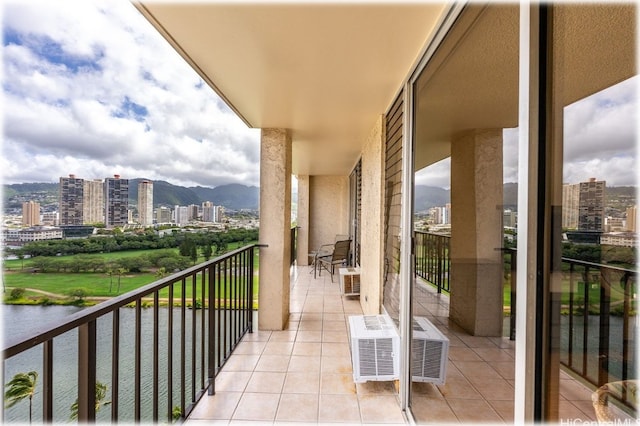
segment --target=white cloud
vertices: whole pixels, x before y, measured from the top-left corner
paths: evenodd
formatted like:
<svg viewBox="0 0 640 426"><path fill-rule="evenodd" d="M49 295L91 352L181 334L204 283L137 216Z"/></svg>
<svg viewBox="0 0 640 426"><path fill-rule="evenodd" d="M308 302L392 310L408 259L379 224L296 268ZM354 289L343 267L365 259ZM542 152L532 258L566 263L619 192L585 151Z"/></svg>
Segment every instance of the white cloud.
<svg viewBox="0 0 640 426"><path fill-rule="evenodd" d="M233 182L259 186L259 131L248 128L214 93L128 1L78 1L52 2L38 1L5 4L2 15L5 34L4 59L4 153L0 161L5 183L36 181L53 182L70 173L89 179L107 177L116 173L129 178L144 177L186 185L214 186Z"/></svg>

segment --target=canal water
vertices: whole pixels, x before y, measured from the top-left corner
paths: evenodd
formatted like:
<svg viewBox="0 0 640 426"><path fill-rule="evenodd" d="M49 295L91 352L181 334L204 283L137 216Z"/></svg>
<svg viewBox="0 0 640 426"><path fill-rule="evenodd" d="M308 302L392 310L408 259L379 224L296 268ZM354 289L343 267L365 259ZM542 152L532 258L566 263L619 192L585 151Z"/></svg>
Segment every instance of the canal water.
<svg viewBox="0 0 640 426"><path fill-rule="evenodd" d="M54 364L53 368L54 394L53 416L55 422L70 422L71 406L77 398L77 330L73 330L54 339ZM133 421L134 377L132 370L134 364L135 330L135 310L123 307L120 311L119 384L119 419L124 422ZM66 306L24 306L2 305L4 341L12 340L76 312L81 308ZM148 421L152 419L152 385L153 354L152 350L153 328L153 309L142 309L142 322L142 419ZM33 420L38 423L42 418L42 344L6 361L3 374L5 384L18 372L38 371L40 377L33 403ZM112 315L108 314L97 322L97 340L98 354L97 380L107 385L107 401L111 400L112 340ZM159 380L161 389L165 388L168 381L168 357L167 352L169 308L161 308L159 316L160 354ZM180 355L180 308L174 308L173 323L172 380L174 389L180 389L180 369L182 365ZM28 400L24 400L13 407L5 410L3 420L7 422L28 422L29 410ZM184 362L186 374L187 404L191 398L191 332L185 335L187 351ZM169 409L168 394L160 391L159 406L160 418L164 419ZM110 420L111 407L107 404L97 412L97 420L106 422ZM198 364L202 353L196 349L196 389L200 389L201 371ZM177 393L172 397L171 408L180 406L180 397ZM187 330L191 330L192 310L186 316ZM195 341L200 342L201 335L199 326ZM199 325L201 311L196 311L196 320Z"/></svg>

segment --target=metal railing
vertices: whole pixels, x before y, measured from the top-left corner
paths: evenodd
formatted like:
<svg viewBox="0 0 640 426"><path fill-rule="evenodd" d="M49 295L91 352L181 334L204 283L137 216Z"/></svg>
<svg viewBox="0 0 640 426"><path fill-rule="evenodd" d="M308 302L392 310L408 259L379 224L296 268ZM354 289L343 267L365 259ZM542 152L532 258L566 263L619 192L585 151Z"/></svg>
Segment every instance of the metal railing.
<svg viewBox="0 0 640 426"><path fill-rule="evenodd" d="M414 231L415 245L415 273L422 278L436 286L438 293L450 291L449 272L451 264L450 251L450 236L419 231Z"/></svg>
<svg viewBox="0 0 640 426"><path fill-rule="evenodd" d="M65 379L73 391L77 390L77 416L79 423L96 421L96 408L101 405L93 391L98 383L107 383L110 389L110 421L171 422L187 417L203 394L215 392L215 377L245 333L253 331L254 253L258 245L250 245L164 278L141 288L80 311L15 341L5 342L2 354L3 359L2 382L11 378L6 364L18 364L19 368L27 368L20 358L41 348L41 392L42 405L41 418L44 422L61 421L57 389ZM69 360L56 359L56 353L65 348L59 346L70 346L77 357L77 371L57 371L56 366ZM53 344L64 338L67 343L63 345ZM133 337L125 348L126 336ZM77 339L70 339L68 334L77 335ZM5 409L3 420L7 421Z"/></svg>
<svg viewBox="0 0 640 426"><path fill-rule="evenodd" d="M290 261L290 266L293 266L297 258L297 236L298 228L300 227L294 226L291 228L290 237L291 248Z"/></svg>
<svg viewBox="0 0 640 426"><path fill-rule="evenodd" d="M637 272L629 269L566 258L562 258L562 273L554 275L561 280L556 284L553 296L554 312L558 313L557 323L560 328L560 361L563 366L596 387L615 381L623 381L637 378L638 368L634 361L637 355L637 324L633 319L636 313ZM450 236L446 236L415 231L415 274L438 288L438 292L450 292L449 271L451 264L449 249ZM504 249L505 286L509 286L510 306L509 337L514 341L516 332L515 319L517 249ZM629 405L632 395L622 394L621 402Z"/></svg>
<svg viewBox="0 0 640 426"><path fill-rule="evenodd" d="M561 292L554 296L561 309L560 319L561 333L560 360L563 365L597 387L613 381L621 381L637 378L637 366L634 362L636 355L636 325L632 318L636 315L635 296L637 289L637 272L629 269L566 258L562 258L562 277ZM623 402L628 403L631 395L623 395Z"/></svg>

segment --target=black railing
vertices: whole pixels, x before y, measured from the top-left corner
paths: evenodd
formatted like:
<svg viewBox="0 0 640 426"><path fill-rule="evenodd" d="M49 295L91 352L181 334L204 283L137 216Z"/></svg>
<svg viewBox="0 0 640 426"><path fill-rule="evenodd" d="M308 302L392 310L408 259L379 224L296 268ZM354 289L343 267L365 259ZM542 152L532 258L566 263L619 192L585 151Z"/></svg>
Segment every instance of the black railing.
<svg viewBox="0 0 640 426"><path fill-rule="evenodd" d="M102 401L96 401L96 384L107 384L110 415L101 410L99 420L115 422L171 422L187 417L202 395L215 392L215 377L245 333L252 332L255 245L250 245L164 278L141 288L80 311L15 341L6 342L2 352L3 362L2 378L4 383L17 372L38 371L41 388L37 390L42 403L41 411L37 410L33 419L47 422L68 420L69 406L77 395L78 422L92 422L96 420L96 408ZM29 361L39 346L42 356ZM26 421L8 418L6 409L3 414L3 421ZM61 351L75 355L58 356Z"/></svg>
<svg viewBox="0 0 640 426"><path fill-rule="evenodd" d="M415 273L422 278L436 286L438 293L450 291L449 272L451 264L450 253L450 236L419 231L414 231L415 245Z"/></svg>
<svg viewBox="0 0 640 426"><path fill-rule="evenodd" d="M622 381L637 378L636 351L636 324L632 319L636 314L637 271L607 265L562 258L562 279L561 292L556 297L561 308L560 323L562 328L560 353L562 364L595 386L600 386L613 381ZM628 403L632 395L623 395L623 402Z"/></svg>

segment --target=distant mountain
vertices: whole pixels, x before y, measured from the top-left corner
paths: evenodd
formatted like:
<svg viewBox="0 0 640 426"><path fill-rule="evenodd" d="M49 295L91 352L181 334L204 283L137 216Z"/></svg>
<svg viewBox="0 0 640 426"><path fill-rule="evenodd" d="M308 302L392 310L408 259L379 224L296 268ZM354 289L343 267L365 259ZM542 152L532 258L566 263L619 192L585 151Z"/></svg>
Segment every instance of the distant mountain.
<svg viewBox="0 0 640 426"><path fill-rule="evenodd" d="M433 207L443 206L447 203L450 203L450 190L442 189L444 188L422 185L415 185L414 202L414 210L417 212L427 210Z"/></svg>
<svg viewBox="0 0 640 426"><path fill-rule="evenodd" d="M221 205L235 210L248 209L257 210L259 207L259 187L253 186L247 186L239 184L229 184L218 186L214 188L202 187L192 187L188 188L196 194L203 201L211 201L215 205Z"/></svg>
<svg viewBox="0 0 640 426"><path fill-rule="evenodd" d="M201 204L201 201L197 194L185 187L174 185L165 181L153 181L153 203L154 207L163 206L172 206L179 205L184 206L194 204ZM131 204L137 204L138 196L138 184L142 181L151 179L138 178L129 180L129 199Z"/></svg>

